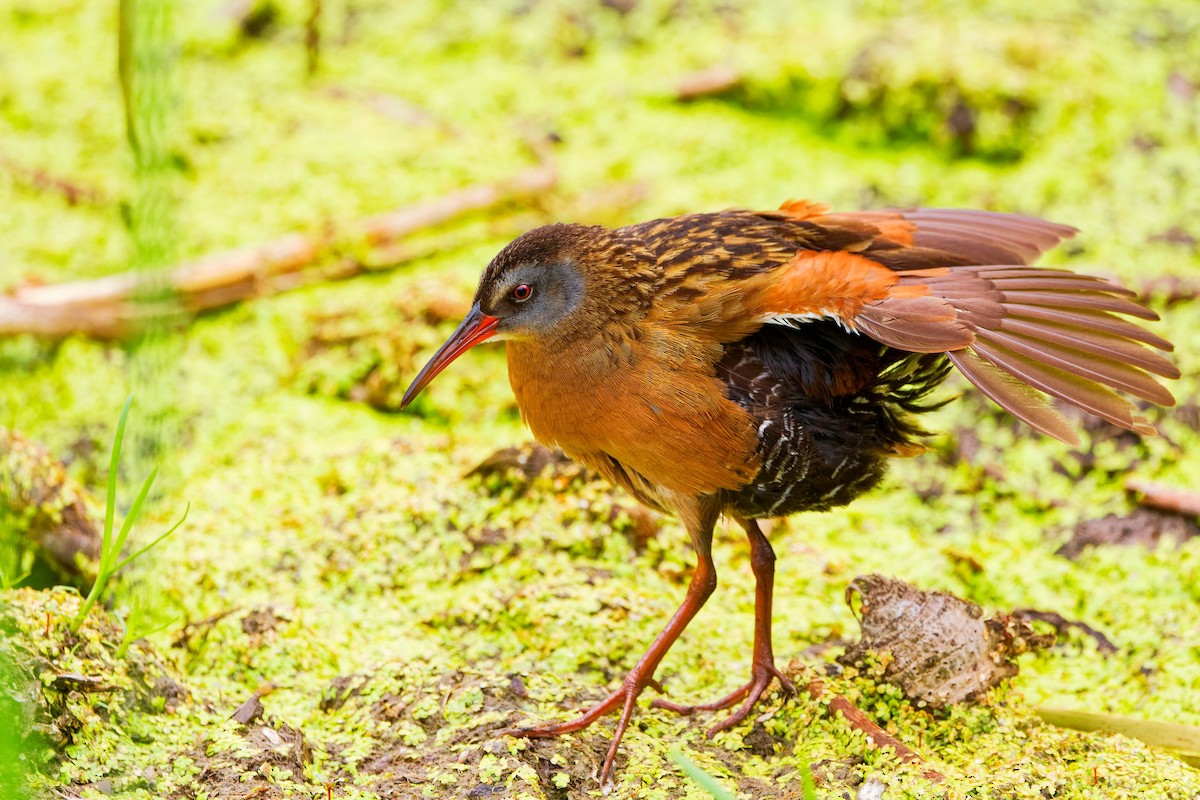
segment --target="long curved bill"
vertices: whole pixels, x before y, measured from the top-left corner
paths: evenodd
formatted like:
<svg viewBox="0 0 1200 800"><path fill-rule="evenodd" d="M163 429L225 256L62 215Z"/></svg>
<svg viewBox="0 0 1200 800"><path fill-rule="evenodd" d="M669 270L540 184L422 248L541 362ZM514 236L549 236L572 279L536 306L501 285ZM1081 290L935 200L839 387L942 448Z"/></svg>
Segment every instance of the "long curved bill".
<svg viewBox="0 0 1200 800"><path fill-rule="evenodd" d="M464 352L494 335L499 319L482 313L477 304L470 311L454 332L420 371L404 395L400 408L405 408L439 373Z"/></svg>

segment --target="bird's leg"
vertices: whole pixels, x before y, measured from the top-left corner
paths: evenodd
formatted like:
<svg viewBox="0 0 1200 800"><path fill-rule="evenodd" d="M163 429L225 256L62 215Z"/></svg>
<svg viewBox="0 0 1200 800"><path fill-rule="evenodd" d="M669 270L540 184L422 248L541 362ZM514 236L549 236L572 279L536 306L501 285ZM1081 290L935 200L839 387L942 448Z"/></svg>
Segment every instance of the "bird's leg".
<svg viewBox="0 0 1200 800"><path fill-rule="evenodd" d="M681 705L657 698L652 706L690 715L697 711L711 711L728 709L741 702L741 706L725 719L707 731L709 736L732 727L744 720L773 680L778 679L783 689L790 694L796 692L793 683L775 667L771 637L772 606L775 554L770 544L755 520L739 519L748 536L751 549L751 564L756 580L755 630L750 681L732 693L712 703L689 706Z"/></svg>
<svg viewBox="0 0 1200 800"><path fill-rule="evenodd" d="M662 631L624 679L621 687L587 710L578 718L565 722L502 731L503 735L533 738L553 737L579 731L606 715L620 709L620 714L612 741L603 764L600 777L601 786L605 785L611 776L618 747L632 716L637 698L647 686L659 687L653 676L657 667L672 645L712 594L716 586L716 574L711 552L713 529L720 510L713 500L690 499L680 503L680 515L687 527L698 561L683 602Z"/></svg>

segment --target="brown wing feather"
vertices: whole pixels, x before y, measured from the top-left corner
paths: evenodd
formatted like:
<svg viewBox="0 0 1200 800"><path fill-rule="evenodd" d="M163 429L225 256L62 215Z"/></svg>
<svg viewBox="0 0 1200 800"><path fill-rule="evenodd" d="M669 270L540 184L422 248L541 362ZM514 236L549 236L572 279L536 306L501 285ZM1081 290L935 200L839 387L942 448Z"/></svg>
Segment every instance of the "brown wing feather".
<svg viewBox="0 0 1200 800"><path fill-rule="evenodd" d="M1143 370L1168 378L1178 377L1178 369L1167 359L1130 341L1107 332L1098 334L1084 329L1047 322L1036 323L1016 317L1005 317L1000 320L999 327L1002 331L1072 348L1101 357L1108 358L1115 353L1124 361Z"/></svg>
<svg viewBox="0 0 1200 800"><path fill-rule="evenodd" d="M1005 305L1006 313L1014 319L1025 319L1056 323L1073 330L1100 331L1112 334L1118 337L1146 343L1164 351L1173 351L1174 347L1172 343L1132 323L1114 316L1106 311L1095 311L1077 308L1065 309L1012 302L1010 294L1009 301Z"/></svg>
<svg viewBox="0 0 1200 800"><path fill-rule="evenodd" d="M944 303L954 314L952 323L936 320L927 312L908 314L909 298L885 299L864 305L855 321L863 332L890 346L915 352L932 352L940 337L951 340L966 327L973 341L948 355L962 373L997 403L1036 428L1067 442L1074 438L1042 404L1031 404L1029 391L1014 389L1012 378L1127 429L1146 434L1154 430L1114 389L1163 405L1173 405L1174 397L1152 377L1178 378L1179 370L1169 361L1146 346L1170 351L1169 342L1117 317L1112 312L1153 319L1154 313L1126 298L1130 291L1101 278L1055 270L1009 266L968 266L933 274L911 275L901 272L897 288L915 284L926 288L930 301Z"/></svg>
<svg viewBox="0 0 1200 800"><path fill-rule="evenodd" d="M1055 368L1023 355L982 341L978 341L971 349L1000 369L1019 378L1035 388L1102 418L1120 427L1143 434L1152 435L1156 430L1142 417L1134 414L1131 404L1106 387L1071 372Z"/></svg>
<svg viewBox="0 0 1200 800"><path fill-rule="evenodd" d="M1052 405L1047 396L1013 375L985 360L971 349L967 348L947 353L947 357L964 376L994 402L1037 430L1071 444L1079 444L1078 436L1066 418Z"/></svg>
<svg viewBox="0 0 1200 800"><path fill-rule="evenodd" d="M826 316L898 350L945 354L966 377L1000 405L1041 432L1072 442L1075 434L1046 396L1056 397L1128 429L1145 433L1153 430L1114 389L1169 406L1174 398L1152 377L1178 378L1178 369L1152 349L1171 350L1169 342L1116 315L1155 320L1156 314L1133 301L1131 291L1098 277L1026 266L1042 253L1076 234L1075 228L1021 215L942 208L830 213L821 205L800 201L771 212L730 211L660 220L627 229L658 255L660 274L654 317L711 343L736 341L767 321L797 322Z"/></svg>
<svg viewBox="0 0 1200 800"><path fill-rule="evenodd" d="M856 212L833 215L837 218L857 219L874 224L881 229L882 241L867 252L892 250L890 257L880 251L880 262L898 269L914 268L915 251L926 254L927 258L936 253L953 258L959 264L1027 264L1065 239L1078 233L1075 228L1023 215L974 210L933 208L918 208L908 210ZM899 243L912 246L898 251L894 243L904 237L890 236L883 232L884 225L894 226L899 220L908 226L909 238ZM905 263L890 264L889 259L903 259Z"/></svg>

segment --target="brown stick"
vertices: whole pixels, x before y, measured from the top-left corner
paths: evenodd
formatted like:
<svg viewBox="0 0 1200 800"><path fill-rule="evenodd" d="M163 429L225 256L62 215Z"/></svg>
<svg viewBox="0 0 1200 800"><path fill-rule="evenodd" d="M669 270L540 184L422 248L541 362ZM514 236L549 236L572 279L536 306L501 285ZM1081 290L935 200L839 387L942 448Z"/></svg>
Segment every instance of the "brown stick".
<svg viewBox="0 0 1200 800"><path fill-rule="evenodd" d="M305 32L306 66L309 77L314 76L320 66L321 46L321 26L322 4L321 0L310 0L309 14L306 21Z"/></svg>
<svg viewBox="0 0 1200 800"><path fill-rule="evenodd" d="M407 251L395 247L398 239L464 215L549 190L558 179L554 164L545 159L538 166L532 167L501 183L473 185L438 198L358 221L343 232L293 233L264 244L217 253L178 266L169 272L164 283L175 292L183 308L191 312L208 310L317 281L356 275L366 268L356 262L340 263L323 270L307 270L348 236L361 238L374 252L386 252L392 264ZM135 301L141 277L137 272L127 272L93 280L45 286L19 287L0 299L0 334L29 333L53 338L78 333L104 339L118 338L136 330L138 321L155 310Z"/></svg>
<svg viewBox="0 0 1200 800"><path fill-rule="evenodd" d="M1102 632L1083 622L1066 618L1057 612L1032 609L1016 609L1011 614L1026 620L1034 620L1044 622L1053 626L1058 636L1063 636L1066 630L1073 628L1091 637L1096 642L1098 651L1105 653L1114 653L1119 652L1119 648Z"/></svg>
<svg viewBox="0 0 1200 800"><path fill-rule="evenodd" d="M365 105L377 114L402 124L417 127L438 128L451 135L457 135L458 131L454 127L439 119L422 107L396 96L380 92L361 90L343 86L329 86L322 91L327 96L341 100L357 102Z"/></svg>
<svg viewBox="0 0 1200 800"><path fill-rule="evenodd" d="M731 66L718 64L703 70L685 75L677 84L675 98L681 102L689 102L697 99L724 94L741 86L743 77Z"/></svg>
<svg viewBox="0 0 1200 800"><path fill-rule="evenodd" d="M1200 297L1200 282L1188 277L1176 275L1164 275L1143 280L1135 286L1141 301L1160 302L1169 306L1185 302L1193 301Z"/></svg>
<svg viewBox="0 0 1200 800"><path fill-rule="evenodd" d="M109 202L105 194L97 188L87 186L52 174L40 168L23 165L16 160L6 155L0 155L0 168L10 174L18 181L38 191L54 192L62 195L70 206L75 206L84 203L95 205L102 205Z"/></svg>
<svg viewBox="0 0 1200 800"><path fill-rule="evenodd" d="M1140 479L1128 479L1125 484L1125 490L1141 494L1138 504L1185 516L1195 517L1200 516L1200 492L1190 491Z"/></svg>
<svg viewBox="0 0 1200 800"><path fill-rule="evenodd" d="M205 637L215 625L226 617L238 611L240 607L235 606L198 621L186 623L172 642L172 647L186 647L190 638L195 634L202 633Z"/></svg>
<svg viewBox="0 0 1200 800"><path fill-rule="evenodd" d="M865 734L870 741L878 748L892 747L903 763L920 763L924 761L921 756L882 729L868 716L842 695L833 695L828 704L831 712L840 713L849 725ZM826 692L825 684L818 679L813 679L807 685L807 692L815 699L820 699ZM941 782L945 780L942 774L929 767L923 774L926 779L935 782Z"/></svg>

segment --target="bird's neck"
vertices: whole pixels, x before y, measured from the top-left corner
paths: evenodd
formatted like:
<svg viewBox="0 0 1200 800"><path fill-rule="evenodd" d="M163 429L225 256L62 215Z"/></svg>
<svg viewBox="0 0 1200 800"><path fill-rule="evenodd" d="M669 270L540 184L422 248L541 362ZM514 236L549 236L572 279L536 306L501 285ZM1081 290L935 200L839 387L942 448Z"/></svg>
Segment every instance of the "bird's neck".
<svg viewBox="0 0 1200 800"><path fill-rule="evenodd" d="M509 378L522 416L538 439L544 442L566 445L580 437L576 435L590 427L590 421L613 401L612 395L633 375L636 356L634 341L608 325L591 337L567 342L524 339L506 341Z"/></svg>
<svg viewBox="0 0 1200 800"><path fill-rule="evenodd" d="M551 386L568 380L579 386L610 380L615 375L630 369L635 358L635 343L640 337L639 326L634 322L623 324L613 320L580 331L571 338L547 337L512 339L506 342L510 377L516 385L522 382L548 379Z"/></svg>

